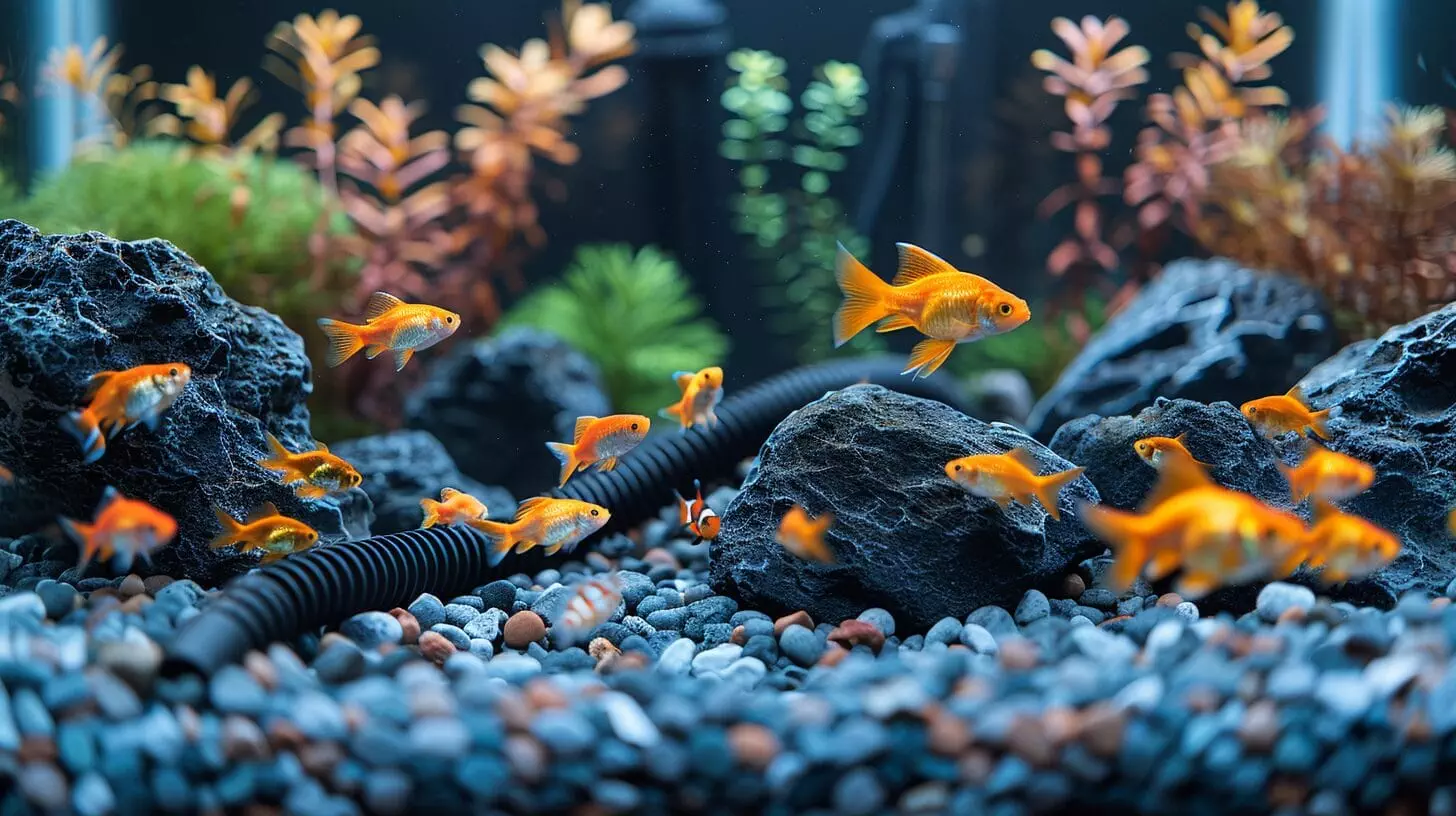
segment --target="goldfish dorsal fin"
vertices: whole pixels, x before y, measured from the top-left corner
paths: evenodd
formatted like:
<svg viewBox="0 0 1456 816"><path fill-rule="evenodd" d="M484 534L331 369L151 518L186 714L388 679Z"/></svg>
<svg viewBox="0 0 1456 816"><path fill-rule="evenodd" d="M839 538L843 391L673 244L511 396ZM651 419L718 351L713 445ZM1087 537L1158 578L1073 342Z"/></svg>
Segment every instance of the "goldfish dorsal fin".
<svg viewBox="0 0 1456 816"><path fill-rule="evenodd" d="M1296 401L1305 406L1309 404L1302 389L1300 384L1297 383L1286 392L1285 396Z"/></svg>
<svg viewBox="0 0 1456 816"><path fill-rule="evenodd" d="M1019 446L1007 452L1005 456L1009 459L1028 469L1034 474L1039 467L1039 463L1033 455L1028 450Z"/></svg>
<svg viewBox="0 0 1456 816"><path fill-rule="evenodd" d="M247 517L246 521L250 523L276 516L282 515L275 504L271 502L264 502L251 510Z"/></svg>
<svg viewBox="0 0 1456 816"><path fill-rule="evenodd" d="M695 376L694 372L681 370L674 372L673 377L674 381L682 392L685 392Z"/></svg>
<svg viewBox="0 0 1456 816"><path fill-rule="evenodd" d="M598 417L592 416L582 416L577 419L575 424L573 436L573 445L579 445L583 436L588 428L594 423L598 421Z"/></svg>
<svg viewBox="0 0 1456 816"><path fill-rule="evenodd" d="M92 399L100 389L106 385L118 372L112 371L104 371L94 374L89 378L86 391L82 399L88 400Z"/></svg>
<svg viewBox="0 0 1456 816"><path fill-rule="evenodd" d="M386 292L376 290L368 299L365 306L364 314L366 322L373 322L386 313L397 307L404 305L402 300Z"/></svg>
<svg viewBox="0 0 1456 816"><path fill-rule="evenodd" d="M315 440L314 445L315 443L316 449L315 447L316 452L328 454L330 451L328 447L325 443L321 441Z"/></svg>
<svg viewBox="0 0 1456 816"><path fill-rule="evenodd" d="M892 286L903 286L932 275L958 271L947 262L926 250L915 245L901 242L896 244L899 254L897 273L892 282Z"/></svg>
<svg viewBox="0 0 1456 816"><path fill-rule="evenodd" d="M462 493L457 489L449 487L441 488L440 495L441 501L447 501Z"/></svg>
<svg viewBox="0 0 1456 816"><path fill-rule="evenodd" d="M515 516L515 520L519 521L533 515L552 501L550 497L539 496L527 499L518 506Z"/></svg>
<svg viewBox="0 0 1456 816"><path fill-rule="evenodd" d="M1173 441L1186 448L1186 432L1181 432L1174 437L1173 436Z"/></svg>
<svg viewBox="0 0 1456 816"><path fill-rule="evenodd" d="M1164 464L1160 467L1157 481L1142 503L1142 510L1148 511L1175 495L1187 490L1215 485L1200 464L1180 456L1164 459Z"/></svg>

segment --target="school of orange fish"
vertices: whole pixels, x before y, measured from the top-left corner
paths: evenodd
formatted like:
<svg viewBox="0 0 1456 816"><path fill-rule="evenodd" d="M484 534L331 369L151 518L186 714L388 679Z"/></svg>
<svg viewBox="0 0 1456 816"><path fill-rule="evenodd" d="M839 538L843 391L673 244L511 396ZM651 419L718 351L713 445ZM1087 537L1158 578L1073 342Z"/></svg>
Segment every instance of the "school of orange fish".
<svg viewBox="0 0 1456 816"><path fill-rule="evenodd" d="M1134 452L1158 472L1157 482L1135 513L1088 503L1078 508L1082 522L1116 551L1108 583L1123 591L1139 576L1155 581L1181 569L1176 590L1191 600L1225 584L1285 577L1304 564L1329 584L1365 576L1392 562L1401 548L1394 535L1336 506L1370 487L1376 477L1372 466L1313 442L1295 468L1280 464L1295 504L1310 502L1314 523L1214 482L1180 436L1138 439ZM832 323L836 348L873 324L880 333L912 328L925 337L911 352L904 374L926 378L945 362L956 345L1013 330L1031 318L1026 302L984 278L957 269L924 249L901 242L897 275L887 284L840 246L834 273L845 298ZM610 519L609 509L584 501L540 496L523 501L510 522L491 521L485 503L447 486L438 499L422 498L423 527L462 526L478 531L490 541L489 564L539 546L548 555L571 550ZM193 377L189 365L171 362L96 373L82 398L87 405L63 418L62 425L77 441L86 465L104 457L108 440L140 424L154 431ZM363 325L323 318L317 322L331 342L326 362L333 368L362 351L368 360L390 351L398 372L419 352L449 338L460 326L460 315L435 306L408 303L378 291L365 304ZM125 568L171 543L178 525L169 514L108 487L91 523L62 518L61 526L79 545L83 565L98 557ZM1001 507L1038 502L1052 520L1059 520L1058 492L1084 472L1081 467L1041 476L1030 452L1020 447L1004 453L967 455L945 463L944 476L964 490ZM584 470L610 471L647 436L652 422L645 415L578 418L572 441L546 443L561 466L558 488ZM313 450L293 452L269 433L259 463L304 500L322 500L358 487L364 479L356 469L317 441ZM214 509L221 530L210 546L260 552L263 565L312 547L319 533L266 502L240 521L220 507ZM1330 409L1312 411L1296 387L1287 393L1246 402L1239 410L1254 428L1269 437L1308 431L1327 441ZM715 410L723 395L723 369L716 366L673 375L681 397L660 412L683 430L719 422ZM834 515L794 505L782 516L775 540L795 557L828 565L837 561L826 539ZM563 637L585 633L610 616L621 600L621 584L614 574L583 583L563 605ZM721 524L696 481L693 499L677 495L680 525L698 541L715 539ZM0 465L0 485L13 483L17 475ZM1447 529L1456 537L1456 509L1448 510Z"/></svg>

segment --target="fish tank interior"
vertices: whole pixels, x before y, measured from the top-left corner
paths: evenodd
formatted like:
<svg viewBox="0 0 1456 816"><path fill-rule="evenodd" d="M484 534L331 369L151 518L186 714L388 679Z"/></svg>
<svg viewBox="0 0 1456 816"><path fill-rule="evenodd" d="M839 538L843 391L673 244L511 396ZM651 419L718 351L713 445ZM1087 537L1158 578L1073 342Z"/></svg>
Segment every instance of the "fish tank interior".
<svg viewBox="0 0 1456 816"><path fill-rule="evenodd" d="M834 813L1456 814L1456 156L1456 9L1441 0L1118 0L560 1L299 4L294 0L5 0L0 3L0 785L3 814Z"/></svg>

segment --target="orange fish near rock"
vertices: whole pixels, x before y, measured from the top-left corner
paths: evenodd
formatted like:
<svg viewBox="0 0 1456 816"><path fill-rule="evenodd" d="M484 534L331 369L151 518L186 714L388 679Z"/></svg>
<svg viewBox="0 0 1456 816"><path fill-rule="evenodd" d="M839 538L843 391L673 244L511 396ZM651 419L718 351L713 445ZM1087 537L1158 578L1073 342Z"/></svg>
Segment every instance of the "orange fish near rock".
<svg viewBox="0 0 1456 816"><path fill-rule="evenodd" d="M1338 501L1350 498L1363 492L1373 484L1376 475L1373 467L1362 461L1311 443L1309 451L1299 465L1292 467L1279 462L1278 467L1289 482L1293 501L1298 503L1310 498L1317 500Z"/></svg>
<svg viewBox="0 0 1456 816"><path fill-rule="evenodd" d="M138 425L145 425L152 431L158 427L162 414L175 402L190 380L191 368L182 362L138 366L122 371L103 371L91 376L85 398L90 402L84 410L71 413L61 420L62 427L79 441L83 454L83 463L94 463L105 454L107 440L114 437L123 430Z"/></svg>
<svg viewBox="0 0 1456 816"><path fill-rule="evenodd" d="M662 417L678 419L682 429L686 430L696 424L716 425L717 420L715 409L723 394L723 368L714 366L702 369L698 372L679 371L674 374L674 379L681 392L679 401L663 409L660 413Z"/></svg>
<svg viewBox="0 0 1456 816"><path fill-rule="evenodd" d="M1018 447L1004 454L978 454L955 459L946 464L945 473L953 481L975 495L993 500L1004 510L1013 501L1026 505L1035 495L1053 520L1059 520L1058 497L1060 490L1083 473L1084 468L1076 467L1062 472L1041 476L1035 474L1040 465L1025 448Z"/></svg>
<svg viewBox="0 0 1456 816"><path fill-rule="evenodd" d="M0 485L9 485L14 483L15 479L14 473L8 468L0 464Z"/></svg>
<svg viewBox="0 0 1456 816"><path fill-rule="evenodd" d="M511 549L520 554L540 545L548 557L563 549L569 552L587 536L601 528L610 518L610 512L604 507L579 500L535 497L521 503L512 522L480 521L472 526L484 533L493 541L487 560L491 566L498 564Z"/></svg>
<svg viewBox="0 0 1456 816"><path fill-rule="evenodd" d="M307 524L282 515L273 503L264 503L240 523L220 509L215 508L214 512L224 531L209 544L214 550L237 545L244 552L255 550L264 551L261 563L268 564L294 553L307 549L318 541L318 533Z"/></svg>
<svg viewBox="0 0 1456 816"><path fill-rule="evenodd" d="M440 490L440 500L426 498L419 500L424 516L421 528L428 528L440 524L446 526L474 526L476 522L486 520L488 507L478 499L457 489L447 487Z"/></svg>
<svg viewBox="0 0 1456 816"><path fill-rule="evenodd" d="M827 513L818 518L812 518L802 506L794 504L781 519L776 535L776 542L797 558L828 564L833 564L836 560L824 540L825 534L833 522L833 515Z"/></svg>
<svg viewBox="0 0 1456 816"><path fill-rule="evenodd" d="M719 533L721 520L714 510L707 506L702 494L700 481L695 479L694 484L696 493L695 498L691 501L675 493L679 508L679 523L689 529L695 537L694 543L705 540L715 540Z"/></svg>
<svg viewBox="0 0 1456 816"><path fill-rule="evenodd" d="M1251 424L1267 437L1273 438L1289 432L1303 433L1307 428L1322 439L1329 439L1327 424L1332 409L1311 411L1297 384L1284 395L1261 398L1243 403L1240 407L1241 412Z"/></svg>
<svg viewBox="0 0 1456 816"><path fill-rule="evenodd" d="M60 520L61 526L75 540L82 550L80 566L85 567L96 555L107 561L119 555L124 563L117 563L119 569L129 569L134 558L139 556L149 564L151 553L170 543L177 533L177 523L173 517L145 502L123 497L116 489L108 487L104 492L93 521L89 524L66 518Z"/></svg>
<svg viewBox="0 0 1456 816"><path fill-rule="evenodd" d="M1312 569L1320 570L1321 582L1332 584L1365 577L1390 564L1400 552L1400 540L1388 531L1362 518L1343 512L1328 502L1316 500L1313 507L1314 523L1307 533L1303 547L1289 555L1276 569L1276 575L1283 576L1292 572L1302 563Z"/></svg>
<svg viewBox="0 0 1456 816"><path fill-rule="evenodd" d="M836 263L836 278L845 298L834 318L834 341L837 348L875 322L881 323L875 331L883 333L912 327L927 337L913 348L905 372L927 378L944 363L956 345L1013 330L1031 317L1026 302L986 279L960 270L920 247L899 242L899 266L893 282L887 284L839 245Z"/></svg>
<svg viewBox="0 0 1456 816"><path fill-rule="evenodd" d="M318 324L329 337L331 344L326 361L328 366L337 367L362 349L367 359L373 359L386 351L393 351L396 371L402 370L416 352L432 346L451 336L460 327L460 315L438 307L421 304L408 304L385 292L374 292L365 305L365 325L357 325L327 318L318 319Z"/></svg>
<svg viewBox="0 0 1456 816"><path fill-rule="evenodd" d="M562 465L558 487L564 486L573 474L592 466L604 472L616 468L619 457L631 451L644 439L650 428L650 419L642 415L624 414L604 417L584 416L576 420L573 443L547 442L547 447Z"/></svg>
<svg viewBox="0 0 1456 816"><path fill-rule="evenodd" d="M1168 458L1179 457L1207 469L1212 468L1209 464L1196 459L1186 447L1186 434L1181 433L1174 437L1146 437L1135 442L1133 448L1140 458L1155 469L1160 469Z"/></svg>
<svg viewBox="0 0 1456 816"><path fill-rule="evenodd" d="M302 483L295 488L295 495L305 499L318 499L334 493L343 493L362 484L362 476L350 464L334 454L321 442L316 442L316 450L290 453L274 435L265 432L266 439L273 453L273 457L260 460L258 464L267 469L280 472L284 484Z"/></svg>

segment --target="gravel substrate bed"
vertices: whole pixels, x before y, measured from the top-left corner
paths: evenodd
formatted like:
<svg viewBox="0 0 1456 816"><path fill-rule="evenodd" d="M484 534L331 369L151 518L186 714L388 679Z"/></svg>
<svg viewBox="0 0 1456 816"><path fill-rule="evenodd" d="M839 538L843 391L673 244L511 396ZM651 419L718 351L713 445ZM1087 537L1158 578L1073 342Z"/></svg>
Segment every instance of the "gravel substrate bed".
<svg viewBox="0 0 1456 816"><path fill-rule="evenodd" d="M408 609L365 613L330 633L272 647L207 680L159 678L161 644L212 597L187 580L85 579L77 588L20 565L0 599L0 782L12 790L0 813L244 812L309 814L486 812L507 813L1044 813L1067 809L1150 813L1456 813L1456 748L1456 611L1446 597L1409 596L1390 612L1321 601L1303 587L1271 584L1248 615L1206 618L1177 596L1119 598L1070 575L1065 599L1030 591L1014 610L988 606L920 633L903 633L883 610L866 610L857 621L813 621L801 612L775 621L709 592L702 547L664 540L665 524L653 522L636 543L618 536L582 561L484 586L458 599L423 596ZM551 650L543 596L614 565L623 570L627 602L584 649ZM6 548L33 554L20 539Z"/></svg>

